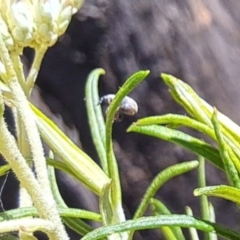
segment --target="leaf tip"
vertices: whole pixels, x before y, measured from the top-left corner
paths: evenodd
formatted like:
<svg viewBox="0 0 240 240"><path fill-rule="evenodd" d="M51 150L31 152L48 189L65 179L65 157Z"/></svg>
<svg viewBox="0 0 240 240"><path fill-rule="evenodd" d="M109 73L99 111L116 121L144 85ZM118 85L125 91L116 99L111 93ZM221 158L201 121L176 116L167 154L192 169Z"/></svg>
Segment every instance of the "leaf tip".
<svg viewBox="0 0 240 240"><path fill-rule="evenodd" d="M132 130L133 125L131 125L131 126L127 128L126 132L131 132Z"/></svg>
<svg viewBox="0 0 240 240"><path fill-rule="evenodd" d="M171 75L169 74L163 73L162 72L161 77L168 86L173 86L176 82L178 79Z"/></svg>
<svg viewBox="0 0 240 240"><path fill-rule="evenodd" d="M144 79L150 74L150 70L144 70L137 72L140 73L142 74Z"/></svg>
<svg viewBox="0 0 240 240"><path fill-rule="evenodd" d="M101 75L105 75L106 73L106 71L102 68L99 68L95 69L98 74Z"/></svg>
<svg viewBox="0 0 240 240"><path fill-rule="evenodd" d="M193 192L193 195L196 196L196 197L201 195L198 187L197 190L196 188Z"/></svg>

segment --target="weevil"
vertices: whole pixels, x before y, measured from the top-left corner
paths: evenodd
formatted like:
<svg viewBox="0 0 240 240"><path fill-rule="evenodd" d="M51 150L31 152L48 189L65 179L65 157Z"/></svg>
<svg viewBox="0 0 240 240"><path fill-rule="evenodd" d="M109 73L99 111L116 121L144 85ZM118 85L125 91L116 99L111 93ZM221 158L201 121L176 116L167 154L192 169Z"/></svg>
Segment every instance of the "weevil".
<svg viewBox="0 0 240 240"><path fill-rule="evenodd" d="M125 97L124 97L122 101L116 114L115 119L117 121L121 121L122 119L122 114L129 115L131 116L136 114L138 111L138 106L136 102L136 101L131 98L127 96ZM115 94L108 94L101 97L99 103L100 104L104 103L110 105L110 104L115 97Z"/></svg>

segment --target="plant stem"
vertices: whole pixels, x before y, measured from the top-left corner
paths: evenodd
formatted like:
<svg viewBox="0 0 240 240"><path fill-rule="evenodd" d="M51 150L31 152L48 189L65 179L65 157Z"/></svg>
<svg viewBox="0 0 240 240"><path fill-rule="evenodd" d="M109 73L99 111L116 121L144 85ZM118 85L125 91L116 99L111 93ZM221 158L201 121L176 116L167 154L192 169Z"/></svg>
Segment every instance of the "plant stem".
<svg viewBox="0 0 240 240"><path fill-rule="evenodd" d="M51 234L52 239L68 239L68 238L61 222L55 203L53 198L47 198L43 191L42 193L42 188L37 181L28 165L18 149L14 137L10 133L7 128L6 124L3 119L1 116L0 121L0 151L11 166L17 177L20 181L23 187L27 189L28 192L31 196L41 218L50 220L55 226L55 232Z"/></svg>
<svg viewBox="0 0 240 240"><path fill-rule="evenodd" d="M19 112L16 111L15 118L15 120L17 128L17 141L19 149L25 159L32 159L32 155L31 150L27 136L27 132L26 131L23 123L19 115ZM31 197L21 183L20 183L19 202L19 207L29 207L33 205ZM33 166L32 162L28 162L28 164L31 168Z"/></svg>
<svg viewBox="0 0 240 240"><path fill-rule="evenodd" d="M10 54L12 62L13 62L14 69L16 73L18 80L18 81L20 84L26 95L26 85L25 78L23 70L23 65L21 61L20 56L15 52L11 52Z"/></svg>
<svg viewBox="0 0 240 240"><path fill-rule="evenodd" d="M47 50L47 45L41 45L40 47L36 48L35 49L35 55L34 60L31 67L29 74L26 81L26 91L28 98L30 95L36 80L41 64L43 58Z"/></svg>
<svg viewBox="0 0 240 240"><path fill-rule="evenodd" d="M15 140L11 134L10 135L2 116L0 122L0 143L1 152L6 159L11 163L13 169L23 186L27 189L28 193L32 196L34 204L39 212L39 215L46 219L50 219L55 226L55 231L53 235L53 239L69 239L62 224L50 187L46 163L43 152L43 149L33 113L30 108L28 101L18 81L8 50L5 45L2 37L0 33L0 47L1 59L6 69L8 77L4 80L10 89L13 96L13 100L22 122L26 131L34 162L35 162L35 168L38 180L36 180L32 172L16 145ZM2 114L4 109L3 104L3 98L1 94L0 99L0 103Z"/></svg>
<svg viewBox="0 0 240 240"><path fill-rule="evenodd" d="M36 125L34 118L34 116L29 106L29 104L16 78L12 78L11 80L10 78L8 85L13 95L13 97L17 110L18 111L25 128L32 153L33 158L35 165L36 172L38 180L43 189L47 192L44 192L49 195L50 193L50 186L48 178L46 165L45 158L43 153L43 149L42 145Z"/></svg>
<svg viewBox="0 0 240 240"><path fill-rule="evenodd" d="M26 130L22 121L20 115L18 111L16 111L15 118L15 120L17 128L17 138L18 146L22 154L25 159L32 159L31 149L29 143ZM10 55L17 77L19 83L25 94L26 95L27 95L26 82L22 63L19 55L15 52L11 52ZM31 197L28 193L25 188L23 188L22 184L20 184L19 201L19 207L29 207L33 205ZM32 165L29 161L29 166L32 167Z"/></svg>
<svg viewBox="0 0 240 240"><path fill-rule="evenodd" d="M22 228L23 229L27 232L32 232L38 230L40 230L46 233L50 236L52 234L50 233L54 231L54 226L50 221L41 219L14 219L16 220L12 220L1 222L0 225L0 233L4 233L8 232L17 231Z"/></svg>
<svg viewBox="0 0 240 240"><path fill-rule="evenodd" d="M47 169L43 152L43 149L40 138L34 118L34 116L31 110L27 99L19 83L14 69L11 60L10 56L1 36L0 37L0 49L2 61L6 67L8 78L6 82L11 91L14 103L16 107L17 111L20 116L22 122L23 122L27 135L32 153L33 159L35 163L36 172L38 180L43 189L48 196L50 192L50 185L48 179Z"/></svg>

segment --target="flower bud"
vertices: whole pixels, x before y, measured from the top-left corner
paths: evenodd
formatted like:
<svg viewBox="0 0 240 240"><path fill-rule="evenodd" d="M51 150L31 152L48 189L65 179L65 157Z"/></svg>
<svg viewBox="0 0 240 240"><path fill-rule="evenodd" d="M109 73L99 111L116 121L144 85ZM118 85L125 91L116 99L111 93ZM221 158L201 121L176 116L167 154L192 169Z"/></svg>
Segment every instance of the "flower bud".
<svg viewBox="0 0 240 240"><path fill-rule="evenodd" d="M31 5L24 2L19 1L19 2L12 4L12 12L11 16L13 16L11 20L12 20L12 25L13 29L12 30L13 36L16 40L17 41L22 41L23 45L27 45L32 39L33 23L33 17L31 9Z"/></svg>
<svg viewBox="0 0 240 240"><path fill-rule="evenodd" d="M0 18L3 17L0 20L0 32L4 38L5 42L9 41L8 45L13 47L21 51L24 47L29 46L34 48L38 45L45 44L48 46L52 46L57 40L58 36L62 35L65 31L70 22L72 16L83 3L83 0L0 0Z"/></svg>
<svg viewBox="0 0 240 240"><path fill-rule="evenodd" d="M8 28L11 33L14 40L15 46L16 47L23 48L30 45L28 44L32 41L34 24L33 17L32 5L29 1L25 0L19 1L21 0L10 0L8 1L2 1L1 6L1 11L4 20L8 26Z"/></svg>
<svg viewBox="0 0 240 240"><path fill-rule="evenodd" d="M0 15L0 33L6 45L6 47L10 50L12 50L14 45L14 42L11 34L10 33L6 24L2 17L1 12Z"/></svg>
<svg viewBox="0 0 240 240"><path fill-rule="evenodd" d="M63 6L59 13L59 15L57 21L57 32L59 36L63 34L66 30L66 29L68 26L70 22L72 14L73 14L73 5L69 5L67 6Z"/></svg>
<svg viewBox="0 0 240 240"><path fill-rule="evenodd" d="M56 23L54 20L54 11L56 11L58 7L58 1L44 0L39 0L34 3L34 8L35 14L34 18L37 27L36 28L34 32L34 40L37 44L41 44L44 43L50 46L51 46L55 43L57 39L57 35L54 30L56 27Z"/></svg>

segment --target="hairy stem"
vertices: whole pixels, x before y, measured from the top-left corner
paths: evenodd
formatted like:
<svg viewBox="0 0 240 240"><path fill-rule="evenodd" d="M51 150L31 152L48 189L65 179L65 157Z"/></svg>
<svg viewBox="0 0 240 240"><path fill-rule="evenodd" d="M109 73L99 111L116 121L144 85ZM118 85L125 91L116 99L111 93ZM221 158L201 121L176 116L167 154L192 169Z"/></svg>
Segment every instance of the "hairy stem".
<svg viewBox="0 0 240 240"><path fill-rule="evenodd" d="M2 116L0 119L0 151L4 157L9 163L11 167L20 181L23 187L27 189L28 192L31 196L41 218L50 220L55 225L56 231L51 234L52 239L68 239L68 238L62 224L53 198L46 198L45 193L43 192L41 187L37 181L33 173L23 157L20 152L17 146L14 138L8 130L5 121Z"/></svg>
<svg viewBox="0 0 240 240"><path fill-rule="evenodd" d="M14 69L11 60L9 53L0 34L0 49L2 61L6 67L8 78L6 82L11 91L14 103L21 120L23 122L30 146L35 166L37 177L40 184L47 195L51 198L50 190L50 186L48 178L46 165L42 145L33 114L31 110L27 99L19 83Z"/></svg>
<svg viewBox="0 0 240 240"><path fill-rule="evenodd" d="M22 229L23 230L27 232L31 232L33 231L40 230L48 234L49 236L54 230L54 226L50 221L41 219L14 219L16 220L12 220L1 222L0 225L0 233L3 233L17 231Z"/></svg>
<svg viewBox="0 0 240 240"><path fill-rule="evenodd" d="M6 69L8 77L4 79L10 89L12 94L15 106L26 131L34 162L37 176L37 181L18 148L13 137L9 132L2 116L0 123L0 150L4 157L8 160L21 183L23 187L25 187L31 196L36 207L39 212L39 215L45 219L51 220L56 229L51 239L69 239L62 224L50 187L46 163L44 156L43 149L33 113L30 108L28 101L19 83L8 51L4 43L2 36L0 34L0 47L1 59ZM3 99L1 94L0 99L0 105L3 113Z"/></svg>
<svg viewBox="0 0 240 240"><path fill-rule="evenodd" d="M25 93L26 93L26 86L24 73L23 69L23 65L21 61L20 56L15 52L11 52L10 55L14 68L15 71L18 79L18 81L20 84Z"/></svg>
<svg viewBox="0 0 240 240"><path fill-rule="evenodd" d="M46 53L47 49L47 45L43 45L38 48L35 49L35 55L34 60L31 67L29 74L26 81L26 88L27 96L29 97L30 95L36 80L41 64L43 58L45 53Z"/></svg>

